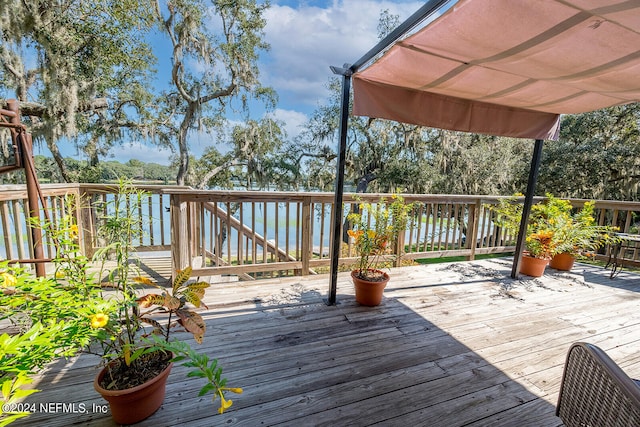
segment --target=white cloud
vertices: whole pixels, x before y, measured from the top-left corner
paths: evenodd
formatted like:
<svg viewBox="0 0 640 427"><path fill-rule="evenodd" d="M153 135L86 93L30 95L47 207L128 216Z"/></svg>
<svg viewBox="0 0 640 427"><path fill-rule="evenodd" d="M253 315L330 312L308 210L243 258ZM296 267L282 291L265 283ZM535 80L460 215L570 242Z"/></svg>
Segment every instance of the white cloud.
<svg viewBox="0 0 640 427"><path fill-rule="evenodd" d="M302 127L308 119L306 115L300 112L292 110L276 109L272 114L276 120L281 121L285 124L285 131L286 131L288 140L292 140L302 131Z"/></svg>
<svg viewBox="0 0 640 427"><path fill-rule="evenodd" d="M297 8L274 4L266 13L267 25L265 29L267 43L271 44L271 49L265 57L261 69L266 84L274 87L279 94L282 108L299 110L303 108L310 111L327 98L326 83L332 75L329 67L333 65L340 66L347 62L356 61L377 43L377 28L380 12L387 9L393 14L399 15L401 22L422 6L422 2L403 3L377 0L335 0L325 7L319 7L300 4Z"/></svg>

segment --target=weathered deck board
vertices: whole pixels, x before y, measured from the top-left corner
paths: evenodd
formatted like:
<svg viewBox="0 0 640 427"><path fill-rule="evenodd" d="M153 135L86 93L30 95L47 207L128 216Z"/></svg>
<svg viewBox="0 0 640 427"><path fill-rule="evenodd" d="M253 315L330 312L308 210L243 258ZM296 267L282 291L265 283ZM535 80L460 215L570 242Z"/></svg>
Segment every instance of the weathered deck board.
<svg viewBox="0 0 640 427"><path fill-rule="evenodd" d="M220 360L230 385L244 387L244 395L233 396L234 406L221 416L209 397L196 397L200 382L185 377L186 368L177 365L171 375L163 408L139 426L285 425L344 426L375 425L448 426L561 426L554 412L566 352L573 341L588 341L599 345L632 376L640 377L640 276L625 271L612 281L607 270L580 264L570 274L548 270L544 278L511 280L509 260L499 259L394 269L382 306L371 308L357 306L348 274L339 276L337 306L327 307L323 301L328 285L328 276L293 277L250 282L214 283L207 296L208 311L203 313L208 325L205 341L199 348ZM113 426L109 416L91 412L92 406L104 404L92 389L96 358L83 356L65 365L52 367L36 387L43 389L27 401L85 404L88 413L36 414L14 425L66 426L70 425Z"/></svg>

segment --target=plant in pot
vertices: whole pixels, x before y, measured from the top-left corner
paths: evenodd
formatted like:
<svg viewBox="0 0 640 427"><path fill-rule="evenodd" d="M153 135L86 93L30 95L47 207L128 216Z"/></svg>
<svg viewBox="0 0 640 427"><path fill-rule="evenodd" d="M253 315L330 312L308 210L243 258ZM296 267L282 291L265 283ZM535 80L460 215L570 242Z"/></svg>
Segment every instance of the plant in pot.
<svg viewBox="0 0 640 427"><path fill-rule="evenodd" d="M166 289L160 287L161 293L149 293L142 287L157 286L149 279L138 276L129 278L137 266L129 261L135 258L132 243L136 237L136 230L143 229L134 213L145 194L121 181L119 191L104 211L109 214L100 219L99 237L105 245L96 252L95 258L100 260L102 266L99 277L108 277L107 286L113 287L113 292L107 292L104 298L107 303L104 311L94 313L90 318L91 326L98 331L97 341L89 350L95 353L98 346L106 365L94 380L94 387L109 402L114 420L121 424L135 423L153 414L161 405L164 399L164 384L174 362L185 360L184 365L193 369L187 376L203 378L206 382L200 391L200 396L213 391L215 401L217 397L221 398L220 414L232 405L232 401L225 398L225 392L242 393L241 388L228 388L215 359L211 362L207 355L199 354L185 341L172 339L171 331L179 328L189 333L197 343L201 343L206 329L204 319L193 309L203 306L202 299L209 284L205 282L189 282L191 267L177 273L171 286ZM115 267L109 271L107 261L115 261ZM142 397L132 397L141 390ZM145 329L145 325L152 327L150 332ZM120 406L120 400L124 400L124 406Z"/></svg>
<svg viewBox="0 0 640 427"><path fill-rule="evenodd" d="M114 319L107 313L96 313L91 318L91 325L102 332L99 338L108 362L95 379L94 388L109 402L114 420L122 424L130 424L146 418L157 410L164 400L164 386L174 361L190 359L185 365L195 369L188 375L205 378L208 383L202 388L200 396L213 389L216 396L220 396L222 403L219 411L224 412L233 401L225 399L224 391L242 392L238 389L227 388L215 360L210 364L207 356L197 354L186 342L170 340L172 330L179 328L191 334L197 343L201 343L206 330L206 325L202 317L190 307L197 308L204 305L201 300L209 284L205 282L188 282L192 267L188 267L178 273L171 287L159 293L146 294L133 300L124 297ZM150 286L151 281L137 277L133 280ZM147 333L141 324L151 325L152 331Z"/></svg>
<svg viewBox="0 0 640 427"><path fill-rule="evenodd" d="M407 226L409 214L412 208L412 204L405 204L404 199L398 195L393 195L391 203L387 203L383 198L374 205L366 203L359 203L359 212L348 214L348 220L354 225L347 233L354 240L357 253L359 257L356 268L350 272L354 283L356 301L362 305L373 306L379 305L382 299L383 291L389 280L389 275L380 269L383 261L398 254L399 248L394 248L397 244L399 235L405 232Z"/></svg>
<svg viewBox="0 0 640 427"><path fill-rule="evenodd" d="M542 276L547 265L557 252L554 229L550 226L549 217L549 212L557 208L553 201L548 205L539 203L532 206L526 230L525 242L526 250L522 255L519 272L528 276L537 277ZM518 231L523 211L523 205L518 200L519 195L503 199L491 209L496 213L495 223L506 229L514 236Z"/></svg>
<svg viewBox="0 0 640 427"><path fill-rule="evenodd" d="M596 250L606 244L615 242L617 238L615 234L617 227L595 225L594 210L595 202L591 201L585 203L582 208L575 212L570 201L547 194L545 200L532 206L529 222L527 226L526 244L528 255L541 259L547 259L549 265L553 268L561 270L570 270L577 256L584 256L587 252ZM517 232L522 214L522 204L514 197L500 200L499 204L493 208L497 214L496 223L506 228L512 232ZM529 264L538 263L537 271L540 271L542 260L533 262L523 255L521 270L522 274L532 275L533 270L529 270Z"/></svg>
<svg viewBox="0 0 640 427"><path fill-rule="evenodd" d="M566 271L570 270L577 258L586 256L607 244L614 243L620 239L614 234L618 231L617 227L597 225L594 217L595 201L586 201L581 209L573 214L570 202L564 200L565 208L550 221L553 228L557 254L553 258L549 265L554 269Z"/></svg>
<svg viewBox="0 0 640 427"><path fill-rule="evenodd" d="M538 277L542 276L547 265L556 253L555 244L553 239L554 233L550 230L540 230L526 236L525 242L526 250L522 257L519 271L523 274L534 277Z"/></svg>

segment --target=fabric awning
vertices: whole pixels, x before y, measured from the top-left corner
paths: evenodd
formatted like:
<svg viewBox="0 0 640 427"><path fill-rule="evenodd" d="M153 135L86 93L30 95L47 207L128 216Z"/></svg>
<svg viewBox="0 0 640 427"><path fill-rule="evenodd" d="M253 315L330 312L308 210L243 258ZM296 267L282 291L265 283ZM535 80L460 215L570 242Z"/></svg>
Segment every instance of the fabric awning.
<svg viewBox="0 0 640 427"><path fill-rule="evenodd" d="M580 113L640 100L640 1L600 0L460 0L444 14L412 35L396 42L376 61L356 71L353 76L354 114L452 130L507 136L540 139L558 139L560 114Z"/></svg>

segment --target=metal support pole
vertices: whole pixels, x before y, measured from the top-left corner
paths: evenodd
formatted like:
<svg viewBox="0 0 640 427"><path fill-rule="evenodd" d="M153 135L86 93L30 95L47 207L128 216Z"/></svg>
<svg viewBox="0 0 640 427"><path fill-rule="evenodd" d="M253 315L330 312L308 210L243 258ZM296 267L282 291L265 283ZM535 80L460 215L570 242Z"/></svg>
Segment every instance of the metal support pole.
<svg viewBox="0 0 640 427"><path fill-rule="evenodd" d="M18 150L21 157L21 164L24 169L29 209L28 215L36 224L40 224L40 207L39 186L36 173L35 166L33 162L33 151L31 138L23 128L14 133ZM30 224L29 227L33 244L33 257L37 260L45 260L42 238L42 232L39 226ZM7 101L8 109L17 114L10 119L12 124L19 125L20 121L19 104L17 100L12 99ZM36 262L35 266L36 275L43 278L46 274L46 265L42 262Z"/></svg>
<svg viewBox="0 0 640 427"><path fill-rule="evenodd" d="M337 292L337 279L339 260L341 249L341 226L343 218L344 171L345 167L346 147L348 125L348 121L350 110L350 96L351 78L352 72L347 63L343 68L331 67L334 73L343 75L341 106L341 111L337 165L335 184L334 207L333 217L332 238L332 248L329 295L326 301L327 305L335 305Z"/></svg>
<svg viewBox="0 0 640 427"><path fill-rule="evenodd" d="M516 247L513 261L511 277L515 279L518 273L526 236L527 225L531 208L533 204L533 199L541 160L543 145L543 140L538 139L535 142L534 150L530 168L528 181L522 216L519 229Z"/></svg>

